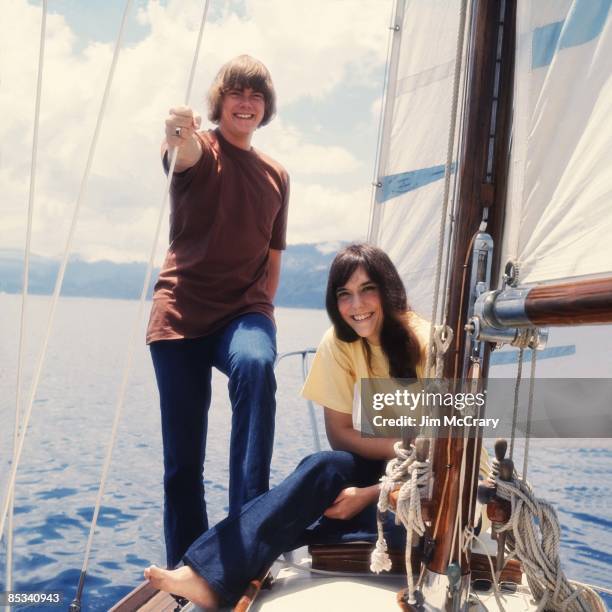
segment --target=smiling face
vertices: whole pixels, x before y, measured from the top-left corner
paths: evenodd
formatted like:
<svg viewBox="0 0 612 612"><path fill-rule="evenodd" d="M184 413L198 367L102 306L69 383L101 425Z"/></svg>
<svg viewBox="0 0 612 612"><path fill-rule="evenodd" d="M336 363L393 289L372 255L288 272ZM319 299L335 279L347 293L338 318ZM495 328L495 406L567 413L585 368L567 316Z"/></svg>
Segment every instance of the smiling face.
<svg viewBox="0 0 612 612"><path fill-rule="evenodd" d="M243 148L249 148L252 135L262 121L265 110L265 101L263 93L247 88L242 90L232 89L223 94L219 126L225 138L233 144Z"/></svg>
<svg viewBox="0 0 612 612"><path fill-rule="evenodd" d="M338 310L343 320L361 337L366 339L374 344L379 344L380 332L383 320L383 312L378 287L370 278L362 266L358 266L345 284L336 290Z"/></svg>

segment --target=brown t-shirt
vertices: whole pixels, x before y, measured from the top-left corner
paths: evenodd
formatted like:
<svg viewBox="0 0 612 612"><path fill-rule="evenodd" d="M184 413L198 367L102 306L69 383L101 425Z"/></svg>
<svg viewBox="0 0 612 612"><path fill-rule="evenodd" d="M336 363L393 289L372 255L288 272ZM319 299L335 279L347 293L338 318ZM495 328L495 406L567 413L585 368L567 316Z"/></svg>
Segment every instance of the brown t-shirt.
<svg viewBox="0 0 612 612"><path fill-rule="evenodd" d="M284 249L286 245L287 208L289 191L288 175L281 165L255 149L245 150L230 144L218 130L198 133L203 149L203 156L193 167L173 176L171 186L170 245L155 288L147 335L147 343L165 339L194 338L212 333L236 316L257 311L273 319L272 297L268 288L269 249Z"/></svg>

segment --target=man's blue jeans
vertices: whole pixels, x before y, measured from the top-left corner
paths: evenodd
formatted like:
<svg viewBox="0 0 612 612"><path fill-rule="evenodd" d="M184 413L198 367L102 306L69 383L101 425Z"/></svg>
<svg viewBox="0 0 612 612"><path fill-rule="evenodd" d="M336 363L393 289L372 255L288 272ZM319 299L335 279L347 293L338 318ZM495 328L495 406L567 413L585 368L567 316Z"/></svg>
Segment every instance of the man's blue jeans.
<svg viewBox="0 0 612 612"><path fill-rule="evenodd" d="M384 462L365 459L357 455L342 451L323 451L309 456L302 460L294 472L276 487L245 504L239 514L228 517L200 536L187 551L182 560L208 582L226 604L233 604L241 597L251 579L261 574L281 553L309 543L328 543L360 539L373 541L376 537L375 504L350 520L333 520L321 516L345 487L352 486L364 487L376 483L383 473ZM385 533L391 547L401 546L406 534L402 528L387 523Z"/></svg>
<svg viewBox="0 0 612 612"><path fill-rule="evenodd" d="M154 342L150 346L160 396L164 465L164 526L168 567L174 567L194 540L209 528L204 497L203 473L209 408L211 400L211 375L213 365L229 377L228 387L232 408L232 424L230 453L229 515L237 514L245 502L268 490L274 432L276 383L273 369L276 356L276 333L274 324L266 315L251 313L236 317L223 328L208 336L192 339L165 340Z"/></svg>

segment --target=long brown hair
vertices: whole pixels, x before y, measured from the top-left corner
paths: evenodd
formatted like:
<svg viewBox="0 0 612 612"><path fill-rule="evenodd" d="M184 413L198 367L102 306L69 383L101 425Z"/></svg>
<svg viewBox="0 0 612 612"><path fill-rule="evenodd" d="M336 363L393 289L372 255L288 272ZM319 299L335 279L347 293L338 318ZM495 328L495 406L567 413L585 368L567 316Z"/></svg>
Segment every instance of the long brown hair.
<svg viewBox="0 0 612 612"><path fill-rule="evenodd" d="M360 266L364 269L371 281L377 285L383 313L383 318L380 335L381 347L389 362L390 376L396 378L416 378L416 366L420 357L420 349L418 340L413 330L406 326L404 316L409 309L405 289L397 270L388 256L382 249L366 243L350 244L337 254L331 265L326 292L326 308L338 338L346 342L354 342L360 339L359 335L346 323L339 312L336 293L339 288L344 286L356 269ZM369 364L371 355L368 342L362 338Z"/></svg>

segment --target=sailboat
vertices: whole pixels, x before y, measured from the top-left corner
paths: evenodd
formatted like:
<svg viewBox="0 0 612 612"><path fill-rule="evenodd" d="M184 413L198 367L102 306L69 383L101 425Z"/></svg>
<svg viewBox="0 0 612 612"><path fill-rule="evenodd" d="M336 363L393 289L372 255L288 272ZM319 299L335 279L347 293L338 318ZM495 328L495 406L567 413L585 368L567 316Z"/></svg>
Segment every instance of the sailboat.
<svg viewBox="0 0 612 612"><path fill-rule="evenodd" d="M489 374L491 345L514 344L535 364L537 351L544 343L543 326L612 322L612 256L606 238L612 228L612 218L604 203L611 190L605 172L612 162L605 136L612 94L607 79L612 42L608 0L494 1L432 0L428 2L397 0L390 30L392 41L368 239L387 250L402 273L414 310L436 323L438 351L431 354L430 367L449 379L469 379L480 386ZM503 565L507 552L501 539L470 538L465 549L457 544L474 530L476 494L476 460L482 440L438 433L421 462L431 464L431 481L421 502L426 527L421 556L413 555L419 598L413 603L414 591L406 593L404 557L390 554L397 574L375 576L369 571L371 547L361 545L313 550L312 560L280 559L271 583L269 576L257 576L236 609L286 610L339 609L364 610L409 609L537 609L543 599L521 575L519 563ZM176 604L169 596L155 592L144 584L117 604L113 610L173 610ZM502 498L483 495L481 499L500 515L497 524L509 521ZM497 560L502 560L500 593L492 588ZM597 597L590 594L586 609L605 609ZM476 576L489 582L486 590L473 583Z"/></svg>
<svg viewBox="0 0 612 612"><path fill-rule="evenodd" d="M612 252L607 238L612 232L609 169L612 165L610 58L612 54L612 29L609 0L432 1L416 2L397 0L390 29L391 43L368 239L386 250L402 274L413 309L433 322L430 376L464 381L481 390L498 363L519 363L531 363L530 387L532 399L536 359L575 354L581 325L612 323ZM425 528L407 571L402 554L390 554L391 567L400 573L376 578L369 570L372 545L360 544L312 548L312 559L299 554L279 562L270 589L260 589L270 578L258 577L236 609L273 610L352 609L457 610L606 609L596 592L576 583L563 582L566 589L543 586L511 535L502 535L516 507L503 498L504 481L516 483L517 490L530 491L526 481L530 420L527 416L523 468L509 461L516 443L514 428L507 457L507 441L496 442L496 480L477 490L477 471L482 437L449 430L438 430L423 461L431 467L431 477L420 502ZM474 531L477 495L496 528L495 538ZM564 347L547 346L548 327L574 328L574 342ZM603 408L603 426L611 427L609 397ZM601 342L612 339L609 327L600 327ZM408 590L403 573L415 574ZM129 596L117 610L131 609Z"/></svg>

